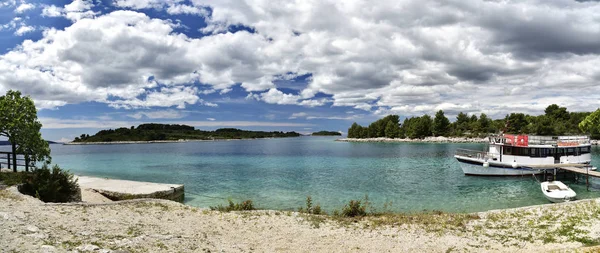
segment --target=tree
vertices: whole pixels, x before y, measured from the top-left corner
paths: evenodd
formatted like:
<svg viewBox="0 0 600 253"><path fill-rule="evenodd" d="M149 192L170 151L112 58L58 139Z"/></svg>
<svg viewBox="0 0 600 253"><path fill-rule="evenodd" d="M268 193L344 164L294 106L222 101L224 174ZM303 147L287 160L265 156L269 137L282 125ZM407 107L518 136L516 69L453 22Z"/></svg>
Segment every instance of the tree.
<svg viewBox="0 0 600 253"><path fill-rule="evenodd" d="M524 129L528 124L525 114L521 113L510 113L512 114L506 116L505 121L506 121L508 126L507 128L507 132L510 133L522 133Z"/></svg>
<svg viewBox="0 0 600 253"><path fill-rule="evenodd" d="M450 122L447 117L445 117L443 110L439 110L435 115L435 117L433 121L433 134L436 136L446 136L449 130Z"/></svg>
<svg viewBox="0 0 600 253"><path fill-rule="evenodd" d="M347 137L350 138L359 138L359 135L358 130L359 126L355 121L348 130L348 133Z"/></svg>
<svg viewBox="0 0 600 253"><path fill-rule="evenodd" d="M456 130L461 134L468 129L469 123L470 123L470 119L467 114L462 113L464 112L459 112L458 116L457 114L457 119L455 123L456 127Z"/></svg>
<svg viewBox="0 0 600 253"><path fill-rule="evenodd" d="M592 138L597 138L600 134L600 108L588 116L582 121L579 123L579 127L581 131L592 136Z"/></svg>
<svg viewBox="0 0 600 253"><path fill-rule="evenodd" d="M549 117L553 120L560 121L565 121L569 119L569 113L565 107L560 107L556 104L552 104L545 109L545 115Z"/></svg>
<svg viewBox="0 0 600 253"><path fill-rule="evenodd" d="M552 121L551 118L546 115L540 115L537 119L534 125L534 130L537 135L553 135L555 134L554 129L552 125Z"/></svg>
<svg viewBox="0 0 600 253"><path fill-rule="evenodd" d="M29 161L38 162L43 161L50 162L50 149L48 143L42 139L40 131L42 125L37 118L37 111L33 102L28 96L22 97L19 91L9 90L4 96L0 96L0 136L5 136L11 144L13 156L13 171L16 171L16 156L18 152L29 157Z"/></svg>
<svg viewBox="0 0 600 253"><path fill-rule="evenodd" d="M385 136L388 138L394 138L398 137L399 133L398 128L398 124L396 124L392 121L388 121L388 122L385 129Z"/></svg>
<svg viewBox="0 0 600 253"><path fill-rule="evenodd" d="M481 114L478 121L477 128L477 132L482 133L488 133L490 132L491 124L492 123L485 113L481 113Z"/></svg>

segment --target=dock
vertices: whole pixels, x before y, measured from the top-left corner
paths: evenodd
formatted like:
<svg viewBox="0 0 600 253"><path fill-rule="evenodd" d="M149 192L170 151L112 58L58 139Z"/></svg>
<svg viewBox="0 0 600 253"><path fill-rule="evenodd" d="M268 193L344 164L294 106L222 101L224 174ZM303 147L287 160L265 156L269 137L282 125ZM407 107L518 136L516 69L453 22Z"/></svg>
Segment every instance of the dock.
<svg viewBox="0 0 600 253"><path fill-rule="evenodd" d="M75 176L78 180L79 188L88 188L98 192L99 193L112 200L123 200L143 198L151 198L164 199L182 202L184 198L184 185L178 184L167 184L113 179L83 176Z"/></svg>
<svg viewBox="0 0 600 253"><path fill-rule="evenodd" d="M562 167L559 169L563 170L579 174L589 176L600 178L600 172L596 171L589 170L589 167L585 168L575 167Z"/></svg>

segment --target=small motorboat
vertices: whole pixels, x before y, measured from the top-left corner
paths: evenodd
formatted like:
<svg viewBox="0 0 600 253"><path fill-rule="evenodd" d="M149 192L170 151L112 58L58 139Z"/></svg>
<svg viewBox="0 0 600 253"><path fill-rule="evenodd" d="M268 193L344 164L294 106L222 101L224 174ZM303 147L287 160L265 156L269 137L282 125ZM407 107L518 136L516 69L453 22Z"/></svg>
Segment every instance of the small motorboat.
<svg viewBox="0 0 600 253"><path fill-rule="evenodd" d="M573 190L563 183L559 181L549 181L541 183L541 188L544 195L549 201L556 203L565 202L570 201L575 199L576 194Z"/></svg>

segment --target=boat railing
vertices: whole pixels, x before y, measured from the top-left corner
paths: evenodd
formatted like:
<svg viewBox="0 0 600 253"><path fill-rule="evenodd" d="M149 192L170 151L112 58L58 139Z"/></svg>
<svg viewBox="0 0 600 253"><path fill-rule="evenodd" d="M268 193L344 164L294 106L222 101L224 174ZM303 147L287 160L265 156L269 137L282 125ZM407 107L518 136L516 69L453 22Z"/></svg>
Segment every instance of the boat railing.
<svg viewBox="0 0 600 253"><path fill-rule="evenodd" d="M590 140L589 136L544 136L528 135L526 136L522 135L527 138L524 142L525 146L530 145L542 145L565 146L574 146L581 145L590 144ZM509 145L514 145L516 140L508 141L504 135L495 135L490 137L490 142L495 143ZM522 137L519 135L513 135L517 139ZM513 136L512 134L508 136Z"/></svg>
<svg viewBox="0 0 600 253"><path fill-rule="evenodd" d="M460 148L456 150L455 155L459 156L472 158L481 159L485 160L490 159L495 157L494 154L489 153L487 152L474 150L466 149L462 149Z"/></svg>

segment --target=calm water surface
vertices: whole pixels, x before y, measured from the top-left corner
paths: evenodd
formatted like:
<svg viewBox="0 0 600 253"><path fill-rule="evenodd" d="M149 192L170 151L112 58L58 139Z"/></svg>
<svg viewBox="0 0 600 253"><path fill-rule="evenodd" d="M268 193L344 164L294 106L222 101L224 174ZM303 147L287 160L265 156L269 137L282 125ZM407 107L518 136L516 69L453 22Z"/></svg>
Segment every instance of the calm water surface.
<svg viewBox="0 0 600 253"><path fill-rule="evenodd" d="M119 179L185 184L186 204L203 207L225 204L228 198L237 201L251 199L262 209L295 209L303 205L307 195L312 196L314 202L329 210L342 207L348 200L362 198L366 195L378 207L389 201L394 211L440 210L454 212L469 212L549 203L542 194L537 183L530 176L511 178L493 178L465 176L453 156L457 148L482 149L484 144L370 143L357 143L335 142L333 137L302 137L298 138L209 142L170 143L166 144L90 145L51 145L53 162L79 175L98 176ZM577 193L579 198L600 197L600 191L596 189L586 190L585 184L566 181ZM600 167L600 148L593 147L593 165Z"/></svg>

